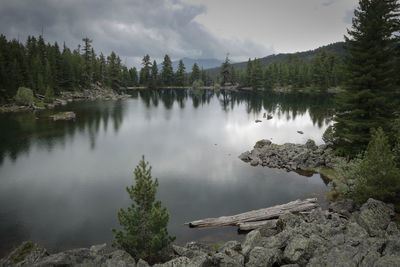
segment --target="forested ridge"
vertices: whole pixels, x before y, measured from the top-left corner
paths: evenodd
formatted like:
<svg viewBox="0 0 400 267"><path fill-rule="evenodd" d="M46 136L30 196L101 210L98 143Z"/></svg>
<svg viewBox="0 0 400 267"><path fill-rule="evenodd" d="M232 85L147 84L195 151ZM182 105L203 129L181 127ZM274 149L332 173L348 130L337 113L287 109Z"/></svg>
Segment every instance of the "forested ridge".
<svg viewBox="0 0 400 267"><path fill-rule="evenodd" d="M26 87L32 89L34 94L43 94L57 95L62 91L78 91L82 89L90 89L93 84L118 91L128 87L144 86L150 88L169 86L209 86L230 84L235 86L271 89L278 87L287 87L300 88L311 87L324 89L336 86L342 82L341 62L343 53L337 44L318 49L317 53L311 51L290 55L276 55L260 59L250 60L246 63L229 64L229 58L219 69L220 73L214 78L212 74L213 70L202 70L196 63L188 70L181 59L175 72L173 68L171 59L166 54L160 66L147 55L143 57L140 71L134 67L129 68L123 64L120 57L114 52L107 56L102 53L97 53L89 38L83 38L82 43L72 50L64 44L60 47L58 43L46 43L42 36L29 36L25 43L15 40L7 40L6 36L0 35L0 98L2 102L12 101L19 87ZM333 48L340 52L333 54ZM223 71L225 76L221 79Z"/></svg>

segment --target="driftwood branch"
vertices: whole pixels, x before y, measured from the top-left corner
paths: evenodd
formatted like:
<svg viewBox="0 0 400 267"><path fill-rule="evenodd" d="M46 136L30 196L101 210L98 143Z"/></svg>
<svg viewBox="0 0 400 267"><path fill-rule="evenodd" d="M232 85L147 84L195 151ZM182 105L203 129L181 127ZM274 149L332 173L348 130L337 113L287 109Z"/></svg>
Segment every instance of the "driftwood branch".
<svg viewBox="0 0 400 267"><path fill-rule="evenodd" d="M316 198L309 198L311 199L293 201L288 203L271 207L247 212L231 216L224 216L217 218L210 218L188 222L184 223L192 228L199 227L207 227L230 226L239 226L240 230L250 230L255 229L273 222L267 222L272 219L277 219L281 215L290 212L302 212L311 210L315 208L319 207L319 205Z"/></svg>

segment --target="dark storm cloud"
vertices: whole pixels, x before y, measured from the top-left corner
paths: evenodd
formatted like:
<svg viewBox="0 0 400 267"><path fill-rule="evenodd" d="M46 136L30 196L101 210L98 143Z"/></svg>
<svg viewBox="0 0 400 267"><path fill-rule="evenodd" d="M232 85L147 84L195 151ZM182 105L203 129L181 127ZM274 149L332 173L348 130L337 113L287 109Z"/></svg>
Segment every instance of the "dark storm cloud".
<svg viewBox="0 0 400 267"><path fill-rule="evenodd" d="M213 35L205 28L194 20L198 15L203 14L206 10L204 6L183 3L179 0L85 0L1 0L0 5L0 32L4 34L9 38L18 38L22 41L29 35L40 35L43 27L45 40L51 42L57 41L61 42L65 41L69 47L75 48L82 38L87 36L93 40L93 45L97 51L101 51L107 54L114 50L124 59L127 58L129 63L137 62L144 54L149 53L152 57L161 58L166 53L175 58L187 57L204 58L216 57L223 58L227 52L239 57L247 57L264 56L272 50L250 41L226 40Z"/></svg>

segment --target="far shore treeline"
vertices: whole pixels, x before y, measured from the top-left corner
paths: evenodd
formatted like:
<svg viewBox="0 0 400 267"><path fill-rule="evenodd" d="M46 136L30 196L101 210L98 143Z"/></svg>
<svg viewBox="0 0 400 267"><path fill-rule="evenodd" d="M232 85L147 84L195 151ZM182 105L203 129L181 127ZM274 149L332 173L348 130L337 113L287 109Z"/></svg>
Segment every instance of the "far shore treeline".
<svg viewBox="0 0 400 267"><path fill-rule="evenodd" d="M83 38L81 43L73 51L64 44L61 48L57 42L52 44L46 43L42 36L37 37L29 36L24 44L16 40L7 40L6 36L0 34L0 103L6 103L12 101L19 87L26 87L32 89L34 93L43 95L47 92L57 95L62 91L78 91L82 89L90 89L93 84L118 91L123 90L128 87L146 87L151 88L169 86L216 86L225 85L258 89L295 88L325 89L340 86L343 80L342 63L342 58L329 51L322 49L312 57L311 61L303 58L296 54L290 54L285 60L273 61L264 67L260 59L249 59L244 70L231 64L227 55L225 62L220 66L218 75L211 75L209 70L202 69L196 64L187 68L180 59L176 72L173 69L171 59L167 54L160 65L148 55L143 56L141 69L129 68L123 64L120 57L114 52L107 56L102 53L97 54L89 38Z"/></svg>

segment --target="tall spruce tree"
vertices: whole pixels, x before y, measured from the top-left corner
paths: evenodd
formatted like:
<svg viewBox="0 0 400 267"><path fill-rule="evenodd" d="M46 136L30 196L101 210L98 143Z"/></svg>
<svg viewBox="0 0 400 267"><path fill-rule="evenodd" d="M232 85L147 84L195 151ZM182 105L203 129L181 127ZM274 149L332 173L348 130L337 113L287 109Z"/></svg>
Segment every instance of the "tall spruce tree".
<svg viewBox="0 0 400 267"><path fill-rule="evenodd" d="M173 76L174 76L171 59L170 58L168 55L165 55L162 64L162 70L161 74L163 85L168 86L174 85L173 84Z"/></svg>
<svg viewBox="0 0 400 267"><path fill-rule="evenodd" d="M161 201L156 201L156 193L158 185L157 177L154 181L151 174L151 166L145 161L144 155L134 171L135 179L135 184L126 188L126 189L133 203L125 210L121 208L118 213L118 220L123 229L119 230L113 229L115 236L113 245L123 249L133 256L137 260L141 258L153 263L160 260L165 252L165 248L176 238L169 236L167 228L169 217L166 208L161 206Z"/></svg>
<svg viewBox="0 0 400 267"><path fill-rule="evenodd" d="M92 45L91 47L92 40L86 37L81 40L84 42L83 51L83 84L81 84L85 87L88 87L92 81L92 55L91 51L92 49Z"/></svg>
<svg viewBox="0 0 400 267"><path fill-rule="evenodd" d="M226 57L225 61L222 64L220 68L221 84L223 86L229 81L230 81L231 70L230 68L231 64L230 66L229 54L227 54Z"/></svg>
<svg viewBox="0 0 400 267"><path fill-rule="evenodd" d="M192 68L192 74L191 72L190 81L192 85L193 83L193 82L200 79L200 69L198 65L196 64L198 63L194 63L193 67Z"/></svg>
<svg viewBox="0 0 400 267"><path fill-rule="evenodd" d="M254 89L259 89L263 88L264 84L263 83L263 71L261 61L260 59L254 59L253 64L252 62L251 79L251 87Z"/></svg>
<svg viewBox="0 0 400 267"><path fill-rule="evenodd" d="M178 64L178 68L175 75L175 85L180 86L184 86L185 84L185 68L184 64L182 60L180 60Z"/></svg>
<svg viewBox="0 0 400 267"><path fill-rule="evenodd" d="M358 8L354 12L352 29L348 31L349 37L345 36L346 42L345 48L348 54L345 60L345 92L337 98L338 110L334 127L338 142L337 147L339 152L352 156L365 149L370 138L370 129L382 127L387 133L394 118L394 111L396 106L394 94L394 85L396 81L395 64L395 32L399 30L398 16L399 8L398 0L360 0Z"/></svg>
<svg viewBox="0 0 400 267"><path fill-rule="evenodd" d="M158 86L159 82L158 73L158 69L156 60L154 60L151 69L151 79L149 85L150 88L156 88Z"/></svg>
<svg viewBox="0 0 400 267"><path fill-rule="evenodd" d="M151 64L150 57L148 54L144 56L142 60L142 66L143 66L140 71L140 84L146 86L150 85L149 84L150 78L150 72Z"/></svg>

